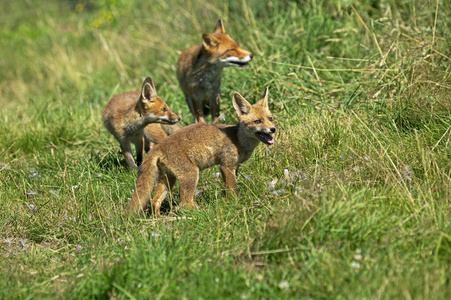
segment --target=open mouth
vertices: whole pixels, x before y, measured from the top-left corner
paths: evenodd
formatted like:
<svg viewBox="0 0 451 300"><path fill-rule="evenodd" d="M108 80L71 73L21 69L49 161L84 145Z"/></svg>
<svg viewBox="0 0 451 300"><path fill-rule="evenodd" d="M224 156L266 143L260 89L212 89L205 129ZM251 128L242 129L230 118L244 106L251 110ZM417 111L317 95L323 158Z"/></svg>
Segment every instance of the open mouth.
<svg viewBox="0 0 451 300"><path fill-rule="evenodd" d="M160 121L159 119L160 123L164 124L168 124L172 125L177 123L177 121L173 121L165 119L160 119Z"/></svg>
<svg viewBox="0 0 451 300"><path fill-rule="evenodd" d="M249 63L247 62L231 61L229 62L232 66L233 65L241 67L249 66Z"/></svg>
<svg viewBox="0 0 451 300"><path fill-rule="evenodd" d="M262 142L268 145L272 145L274 143L274 139L270 134L266 134L261 132L257 132L256 135Z"/></svg>

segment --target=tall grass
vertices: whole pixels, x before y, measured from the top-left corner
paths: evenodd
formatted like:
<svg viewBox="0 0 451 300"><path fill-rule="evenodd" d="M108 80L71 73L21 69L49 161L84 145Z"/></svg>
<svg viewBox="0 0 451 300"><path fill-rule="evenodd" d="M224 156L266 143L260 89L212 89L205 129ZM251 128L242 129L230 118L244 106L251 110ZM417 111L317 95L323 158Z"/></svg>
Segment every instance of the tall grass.
<svg viewBox="0 0 451 300"><path fill-rule="evenodd" d="M450 219L451 164L450 145L450 1L254 1L126 1L122 0L76 1L3 1L0 5L0 104L0 272L0 298L241 298L402 298L449 299L450 293L451 224ZM201 33L211 31L219 18L223 19L226 31L243 47L256 55L249 68L224 70L221 107L228 124L237 121L229 98L235 89L253 103L266 85L270 88L270 105L278 129L273 147L259 146L250 160L240 167L238 183L242 194L237 198L223 196L221 180L214 176L215 168L203 172L199 181L196 211L177 210L179 193L176 189L164 203L162 218L130 218L123 213L134 188L136 174L127 169L115 139L103 128L100 113L112 95L129 90L138 90L145 76L151 75L160 95L187 125L193 121L178 85L175 73L177 57L188 46L200 43Z"/></svg>

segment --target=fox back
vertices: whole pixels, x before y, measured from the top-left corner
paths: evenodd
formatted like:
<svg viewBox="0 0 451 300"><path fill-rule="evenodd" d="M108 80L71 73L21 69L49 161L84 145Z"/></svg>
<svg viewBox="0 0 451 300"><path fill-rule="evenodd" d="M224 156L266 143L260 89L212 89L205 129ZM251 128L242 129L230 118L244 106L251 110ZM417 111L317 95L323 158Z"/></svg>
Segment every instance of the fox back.
<svg viewBox="0 0 451 300"><path fill-rule="evenodd" d="M158 216L160 206L167 192L178 178L180 183L181 195L181 205L191 208L195 206L193 196L201 170L219 164L222 177L227 188L235 192L237 191L236 172L240 164L249 159L257 145L261 142L270 145L275 141L271 135L275 132L274 122L267 103L268 95L266 89L260 100L252 106L236 91L233 96L233 104L239 118L239 123L233 126L229 125L215 124L207 125L203 123L194 124L181 129L165 139L151 150L141 166L137 181L135 191L128 210L143 212L155 183L158 183L156 194L152 201L152 207Z"/></svg>
<svg viewBox="0 0 451 300"><path fill-rule="evenodd" d="M138 170L132 157L130 143L135 144L137 155L137 161L139 165L142 161L143 149L143 130L146 125L153 123L174 124L179 121L179 117L169 109L167 105L162 99L158 97L153 83L150 77L147 77L143 84L141 92L128 92L117 95L112 98L103 110L102 117L105 126L121 145L121 149L126 159L127 164L132 168Z"/></svg>
<svg viewBox="0 0 451 300"><path fill-rule="evenodd" d="M196 121L201 122L205 122L204 116L211 112L213 123L219 115L219 104L218 97L220 90L222 71L224 67L232 66L247 67L253 56L250 52L243 49L225 32L222 21L219 20L212 34L205 32L202 36L202 41L201 45L193 46L183 51L179 58L177 66L177 76L181 87L189 107Z"/></svg>

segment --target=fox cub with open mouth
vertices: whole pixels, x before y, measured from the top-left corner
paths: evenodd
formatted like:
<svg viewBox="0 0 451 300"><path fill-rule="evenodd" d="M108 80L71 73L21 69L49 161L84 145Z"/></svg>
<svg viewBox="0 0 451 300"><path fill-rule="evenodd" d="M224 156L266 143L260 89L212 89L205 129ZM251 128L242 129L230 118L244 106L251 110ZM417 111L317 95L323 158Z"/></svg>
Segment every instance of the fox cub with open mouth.
<svg viewBox="0 0 451 300"><path fill-rule="evenodd" d="M141 92L127 92L114 96L105 107L102 114L102 118L105 126L108 130L116 139L119 143L127 164L129 167L137 171L138 169L137 165L141 164L143 157L143 152L149 150L149 142L144 135L144 129L147 125L152 123L171 124L177 123L180 119L176 114L172 112L164 101L158 97L152 78L148 77L144 81L142 87ZM136 165L133 157L131 147L131 142L135 145L137 156Z"/></svg>
<svg viewBox="0 0 451 300"><path fill-rule="evenodd" d="M178 179L181 192L181 206L192 208L196 206L193 198L199 177L199 172L204 169L219 164L223 180L227 189L238 192L236 175L239 165L249 159L260 142L270 145L274 142L272 135L276 130L272 116L268 106L268 89L266 88L263 94L256 104L252 105L237 92L233 93L233 105L240 121L235 125L211 124L199 123L184 127L168 137L151 149L140 167L133 197L128 207L128 211L141 213L146 209L153 189L156 183L156 193L151 202L152 208L156 216L159 216L161 203Z"/></svg>
<svg viewBox="0 0 451 300"><path fill-rule="evenodd" d="M232 66L245 67L252 60L253 56L250 52L243 49L225 32L222 21L219 19L212 34L206 32L202 36L202 41L201 45L195 45L183 51L179 57L177 67L177 77L191 112L195 118L195 122L205 122L204 116L211 112L212 120L214 123L219 115L219 97L222 72L224 67Z"/></svg>

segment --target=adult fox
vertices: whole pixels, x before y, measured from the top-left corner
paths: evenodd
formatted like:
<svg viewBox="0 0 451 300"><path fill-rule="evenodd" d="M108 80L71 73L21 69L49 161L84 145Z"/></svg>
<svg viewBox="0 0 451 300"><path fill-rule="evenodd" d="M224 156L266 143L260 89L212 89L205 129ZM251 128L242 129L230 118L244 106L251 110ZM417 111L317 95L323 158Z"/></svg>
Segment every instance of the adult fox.
<svg viewBox="0 0 451 300"><path fill-rule="evenodd" d="M155 184L157 184L156 193L151 202L155 215L159 216L161 203L178 178L181 192L181 205L193 209L196 205L193 197L199 177L199 171L212 166L219 164L222 177L227 188L237 193L236 173L240 164L249 159L257 145L262 142L268 145L273 144L274 140L271 135L276 131L271 113L268 107L268 88L263 94L256 104L252 105L237 92L233 93L233 105L238 115L239 121L237 125L212 124L199 123L184 127L168 137L149 151L139 170L135 191L128 207L128 211L142 213L147 206Z"/></svg>
<svg viewBox="0 0 451 300"><path fill-rule="evenodd" d="M177 77L191 112L195 118L195 122L205 122L204 116L210 112L212 117L212 121L215 122L219 115L219 97L222 72L224 67L231 66L237 66L242 67L247 66L253 56L250 52L243 49L225 32L222 21L219 19L212 34L206 33L202 34L202 44L190 47L183 51L179 57L177 67Z"/></svg>

